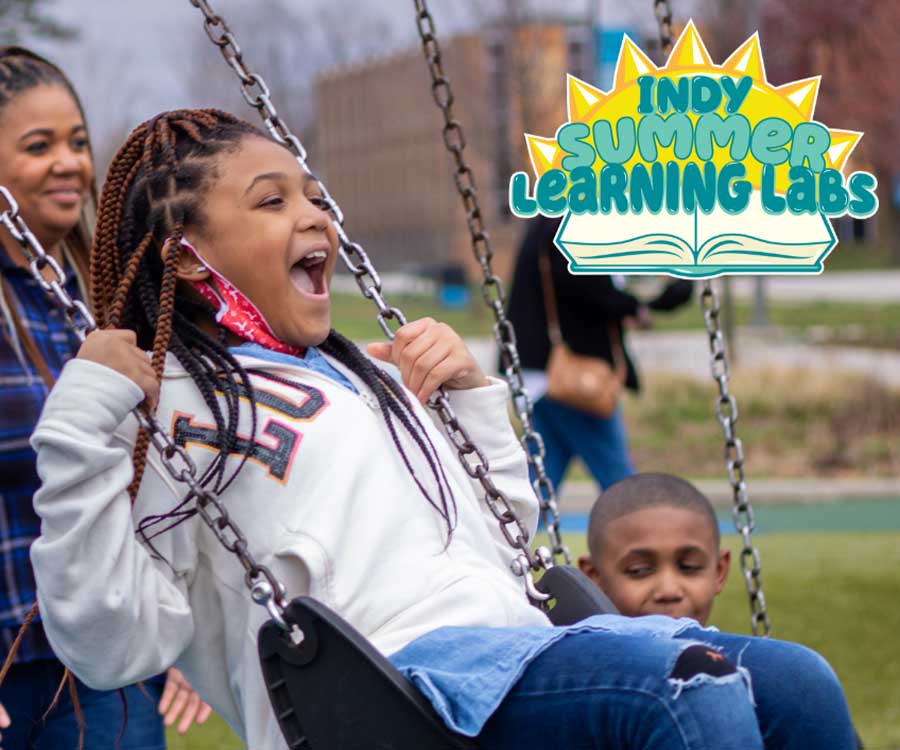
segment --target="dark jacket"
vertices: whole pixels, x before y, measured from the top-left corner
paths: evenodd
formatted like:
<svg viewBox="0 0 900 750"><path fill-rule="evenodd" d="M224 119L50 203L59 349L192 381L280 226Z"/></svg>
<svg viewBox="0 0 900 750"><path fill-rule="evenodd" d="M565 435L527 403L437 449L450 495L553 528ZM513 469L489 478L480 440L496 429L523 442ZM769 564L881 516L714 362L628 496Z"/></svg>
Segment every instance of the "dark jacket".
<svg viewBox="0 0 900 750"><path fill-rule="evenodd" d="M549 250L552 277L556 296L560 327L564 341L576 353L599 357L613 364L611 335L623 337L623 318L635 316L641 302L634 296L615 287L609 275L574 275L568 272L568 262L552 242L561 220L538 217L529 223L517 260L509 297L508 316L515 328L520 358L523 368L543 370L547 364L551 347L539 263L539 253ZM692 294L692 283L684 280L674 280L654 299L646 305L653 310L671 310L688 301ZM636 391L639 387L637 372L625 349L627 370L626 387Z"/></svg>

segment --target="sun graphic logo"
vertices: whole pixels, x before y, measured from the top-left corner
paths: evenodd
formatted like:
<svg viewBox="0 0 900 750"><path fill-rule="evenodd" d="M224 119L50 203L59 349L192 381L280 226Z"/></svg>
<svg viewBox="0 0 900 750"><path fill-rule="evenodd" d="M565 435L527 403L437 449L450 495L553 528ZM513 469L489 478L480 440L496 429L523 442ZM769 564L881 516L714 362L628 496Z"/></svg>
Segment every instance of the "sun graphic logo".
<svg viewBox="0 0 900 750"><path fill-rule="evenodd" d="M808 78L776 87L767 82L758 34L754 34L719 65L714 64L695 26L689 22L674 46L664 67L659 68L626 36L621 47L612 90L602 91L572 76L568 76L568 119L552 138L525 134L536 182L525 171L514 174L510 182L510 207L515 216L564 216L555 240L573 273L667 274L691 278L738 274L822 273L824 259L838 243L828 218L846 215L865 219L877 211L876 178L866 171L844 175L848 159L863 133L829 128L813 119L821 77Z"/></svg>

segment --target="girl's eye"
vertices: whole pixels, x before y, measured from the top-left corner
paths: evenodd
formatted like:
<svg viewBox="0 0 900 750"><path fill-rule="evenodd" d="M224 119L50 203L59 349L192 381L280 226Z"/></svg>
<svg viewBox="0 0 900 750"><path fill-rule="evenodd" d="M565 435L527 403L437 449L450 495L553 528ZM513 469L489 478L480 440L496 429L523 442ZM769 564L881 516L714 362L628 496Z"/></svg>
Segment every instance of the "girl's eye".
<svg viewBox="0 0 900 750"><path fill-rule="evenodd" d="M691 574L692 573L697 573L703 570L703 566L695 564L681 563L680 567L683 572Z"/></svg>
<svg viewBox="0 0 900 750"><path fill-rule="evenodd" d="M317 196L310 196L309 201L316 207L327 211L329 207L327 202L324 197L316 195Z"/></svg>
<svg viewBox="0 0 900 750"><path fill-rule="evenodd" d="M49 144L45 141L37 141L29 144L25 147L25 151L30 154L37 155L45 153L49 147Z"/></svg>
<svg viewBox="0 0 900 750"><path fill-rule="evenodd" d="M633 566L625 569L624 573L630 577L644 577L650 574L653 570L648 566Z"/></svg>
<svg viewBox="0 0 900 750"><path fill-rule="evenodd" d="M79 152L84 150L88 148L88 140L85 138L79 138L72 141L71 146L74 150Z"/></svg>

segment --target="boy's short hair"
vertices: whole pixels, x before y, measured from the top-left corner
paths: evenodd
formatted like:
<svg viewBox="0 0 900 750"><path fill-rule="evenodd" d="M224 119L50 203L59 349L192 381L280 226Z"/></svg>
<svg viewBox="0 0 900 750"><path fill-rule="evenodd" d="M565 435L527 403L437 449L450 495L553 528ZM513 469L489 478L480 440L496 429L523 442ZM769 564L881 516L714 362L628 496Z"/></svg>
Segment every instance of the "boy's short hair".
<svg viewBox="0 0 900 750"><path fill-rule="evenodd" d="M661 473L639 473L619 481L607 488L599 497L591 510L588 527L588 542L591 558L597 559L607 526L612 522L633 512L656 506L681 508L694 511L705 517L713 530L716 548L721 544L717 517L709 500L690 482L672 475Z"/></svg>

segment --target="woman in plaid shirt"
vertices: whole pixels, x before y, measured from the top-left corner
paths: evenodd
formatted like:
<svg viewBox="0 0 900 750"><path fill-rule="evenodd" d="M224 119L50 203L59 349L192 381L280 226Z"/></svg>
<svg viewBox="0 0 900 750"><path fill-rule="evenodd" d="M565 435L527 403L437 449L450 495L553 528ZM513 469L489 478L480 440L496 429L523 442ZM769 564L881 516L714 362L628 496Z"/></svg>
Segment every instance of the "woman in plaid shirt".
<svg viewBox="0 0 900 750"><path fill-rule="evenodd" d="M113 748L151 750L165 747L162 723L155 705L167 710L166 725L181 717L179 731L185 731L194 719L202 723L210 712L176 670L171 670L164 694L161 680L124 689L124 695L91 690L66 674L63 666L56 658L32 606L37 597L29 557L31 542L40 535L40 522L32 507L32 496L39 486L34 453L28 442L47 395L65 361L73 356L80 345L61 315L31 275L25 257L4 228L0 227L0 500L0 651L8 665L0 690L0 728L4 729L3 747L7 750L74 747L80 730L78 712L84 713L85 750ZM71 83L58 68L24 48L0 47L0 183L9 189L19 205L21 215L46 250L66 269L69 280L67 291L72 297L87 299L88 258L91 241L95 203L94 168L83 109ZM127 721L121 744L117 744L123 724L123 697L128 702Z"/></svg>

